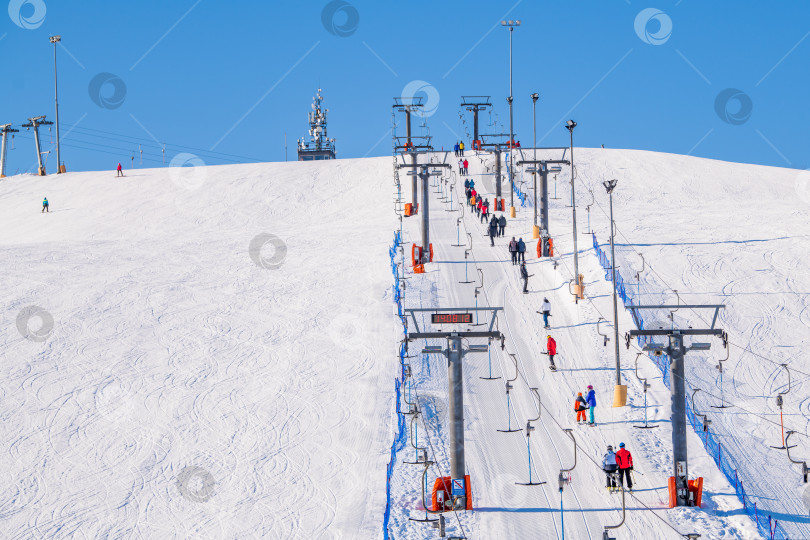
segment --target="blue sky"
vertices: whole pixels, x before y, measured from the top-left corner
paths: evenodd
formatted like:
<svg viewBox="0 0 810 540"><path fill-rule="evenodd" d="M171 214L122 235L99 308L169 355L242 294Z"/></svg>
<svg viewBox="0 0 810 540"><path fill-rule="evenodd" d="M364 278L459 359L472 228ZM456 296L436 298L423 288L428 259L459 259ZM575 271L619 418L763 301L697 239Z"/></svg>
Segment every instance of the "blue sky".
<svg viewBox="0 0 810 540"><path fill-rule="evenodd" d="M306 117L315 90L321 85L330 113L329 135L336 138L339 158L390 155L391 103L406 88L420 87L435 110L426 120L436 147L449 147L465 130L459 119L460 95L491 95L494 113L482 115L482 131L508 129L508 31L499 24L502 18L522 20L514 35L515 130L524 147L531 145L531 92L541 93L537 108L538 139L546 146L567 145L563 119L577 120L576 146L645 149L735 161L798 168L810 168L807 97L810 78L810 5L806 1L762 2L644 1L455 1L225 2L214 0L137 1L5 0L9 13L0 13L0 43L4 76L0 81L0 123L22 124L29 116L54 115L51 33L63 35L58 54L63 159L69 170L112 169L120 160L128 169L134 152L136 166L161 166L161 144L167 144L166 162L185 151L210 164L255 160L284 161L284 132L288 135L288 159L295 159L295 140L306 133ZM35 155L31 134L22 129L9 152L7 174L34 169ZM43 130L44 149L51 148L52 133ZM49 157L49 172L55 168L55 151ZM141 165L137 144L145 154Z"/></svg>

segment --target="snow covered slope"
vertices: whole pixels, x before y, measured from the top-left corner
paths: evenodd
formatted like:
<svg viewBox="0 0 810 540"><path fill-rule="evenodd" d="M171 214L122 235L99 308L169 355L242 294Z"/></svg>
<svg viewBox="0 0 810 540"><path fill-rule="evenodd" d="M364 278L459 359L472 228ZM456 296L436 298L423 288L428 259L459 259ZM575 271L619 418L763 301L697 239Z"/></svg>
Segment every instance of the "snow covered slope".
<svg viewBox="0 0 810 540"><path fill-rule="evenodd" d="M676 538L693 531L712 538L759 538L755 526L696 435L689 429L690 476L705 476L703 509L666 509L666 478L672 474L668 392L658 371L644 355L639 360L639 374L654 383L648 397L652 430L634 430L644 419L642 386L633 373L636 352L623 350L624 378L629 387L628 408L610 409L613 380L613 348L604 346L595 326L599 316L612 319L611 288L593 253L591 235L580 234L580 270L585 276L589 299L575 306L568 292L568 280L573 277L569 175L565 169L556 180L559 199L551 202L551 225L560 267L536 259L531 239L532 211L530 201L491 248L483 226L474 215L448 212L447 186L435 185L431 210L431 240L438 256L425 275L412 275L405 291L405 307L473 306L475 286L482 287L479 303L506 308L498 324L507 337L506 351L492 347L494 381L481 379L489 375L486 354L465 357L467 467L472 477L476 511L448 517L454 533L483 538L562 537L556 474L573 463L572 443L562 429L574 428L580 454L573 481L563 494L566 532L576 538L601 538L603 526L620 522L619 501L601 488L604 479L597 465L607 445L625 441L636 457L637 489L628 502L627 523L615 533L621 538ZM608 240L607 197L600 181L618 177L615 206L620 242L635 245L619 246L620 269L628 281L642 268L634 249L645 255L641 287L643 303L678 301L670 289L678 289L682 302L727 304L721 324L731 335L732 355L726 366L726 397L736 408L711 409L711 395L719 394L715 364L725 356L718 340L709 354L690 354L687 369L688 389L701 387L695 409L708 414L725 448L732 450L748 495L758 502L759 508L779 521L791 538L808 536L799 469L790 465L784 452L767 448L780 442L778 427L766 422L774 417L773 395L787 383L774 361L788 361L798 370L809 371L799 356L784 354L735 367L752 333L758 338L754 352L768 351L786 343L800 349L804 327L801 315L808 288L789 280L802 278L761 268L753 260L796 261L785 268L796 268L807 252L808 207L799 171L724 163L682 156L620 150L577 149L579 230L586 233L589 221L602 243ZM447 442L446 361L412 351L415 393L421 409L420 432L436 465L429 470L428 481L448 471ZM393 516L393 537L424 538L425 525L407 520L424 516L419 493L421 466L398 465L394 494L402 512ZM498 433L509 426L521 427L537 413L530 387L540 388L544 409L531 440L535 478L549 483L536 488L515 485L529 479L526 433ZM597 409L598 428L577 428L572 414L573 397L592 383L603 407ZM513 235L529 241L530 294L522 296L517 271L508 261L506 244ZM551 334L558 340L560 371L551 374L546 367L545 332L536 314L544 295L554 304ZM491 200L494 194L492 157L484 155L470 159L470 176ZM796 372L786 410L795 420L805 402ZM471 234L470 278L475 284L465 284L464 248L451 245ZM420 241L418 221L406 219L405 241ZM768 316L787 302L795 306L777 322ZM758 302L731 294L745 282ZM517 377L508 409L503 379ZM678 325L700 324L693 314L677 313ZM621 333L634 327L622 308L619 321ZM750 218L768 223L752 235ZM462 177L455 175L447 180L463 193ZM785 420L806 435L806 419L799 422ZM522 189L530 193L531 177L519 177ZM406 447L402 459L413 460L413 448ZM766 421L745 411L765 413ZM559 152L537 157L559 159ZM752 252L743 260L740 246ZM517 360L517 373L509 354Z"/></svg>
<svg viewBox="0 0 810 540"><path fill-rule="evenodd" d="M0 538L372 538L378 535L385 501L384 485L393 367L385 362L393 332L387 247L395 220L390 208L390 158L174 169L134 170L121 180L111 173L70 173L49 177L15 176L0 181L0 296L4 299L0 332L0 478ZM41 214L39 201L48 196L51 213Z"/></svg>

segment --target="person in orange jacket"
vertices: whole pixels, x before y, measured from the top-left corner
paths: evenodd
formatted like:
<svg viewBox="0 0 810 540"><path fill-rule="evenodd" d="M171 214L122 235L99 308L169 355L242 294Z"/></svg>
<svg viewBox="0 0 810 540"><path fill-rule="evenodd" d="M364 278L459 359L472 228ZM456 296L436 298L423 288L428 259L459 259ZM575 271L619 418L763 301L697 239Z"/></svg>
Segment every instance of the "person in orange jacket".
<svg viewBox="0 0 810 540"><path fill-rule="evenodd" d="M586 402L581 392L579 392L574 405L574 409L576 412L576 418L578 423L586 423L586 411L588 407Z"/></svg>
<svg viewBox="0 0 810 540"><path fill-rule="evenodd" d="M618 473L619 481L620 485L624 486L624 478L626 475L628 490L632 490L632 480L629 472L633 470L633 461L631 453L625 448L625 443L621 442L619 445L620 449L616 454L616 461L619 468Z"/></svg>

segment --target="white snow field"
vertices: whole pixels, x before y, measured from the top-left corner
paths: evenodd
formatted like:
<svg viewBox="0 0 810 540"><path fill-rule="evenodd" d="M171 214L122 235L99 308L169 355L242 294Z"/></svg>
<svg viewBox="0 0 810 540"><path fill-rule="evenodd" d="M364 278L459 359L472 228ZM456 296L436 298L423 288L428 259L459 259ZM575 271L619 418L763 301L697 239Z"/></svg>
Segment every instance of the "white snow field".
<svg viewBox="0 0 810 540"><path fill-rule="evenodd" d="M0 181L0 257L2 309L0 380L0 539L57 538L374 538L380 536L395 368L389 362L394 330L388 246L396 218L390 208L390 160L374 159L127 171L126 178L116 178L114 171L6 178ZM50 200L50 214L39 212L43 196Z"/></svg>
<svg viewBox="0 0 810 540"><path fill-rule="evenodd" d="M719 372L713 367L726 356L720 340L713 338L711 352L687 354L687 392L699 387L694 409L709 415L714 433L737 466L740 481L761 515L778 520L782 538L810 538L810 527L800 466L790 464L784 451L768 447L781 445L775 394L787 390L787 378L779 364L785 362L794 370L790 392L785 395L785 424L799 433L792 439L794 459L806 457L808 406L803 385L810 368L800 355L805 341L810 274L801 272L810 236L809 174L793 170L735 164L689 157L629 150L576 149L580 270L585 276L588 299L575 305L567 289L574 273L568 167L558 175L557 200L551 200L551 230L558 253L556 269L550 260L537 260L531 239L532 211L530 200L491 248L484 226L470 210L449 212L448 186L437 180L431 194L431 238L436 256L423 275L413 275L408 260L404 307L472 307L484 273L479 304L506 308L497 323L506 336L506 349L491 347L494 380L490 380L487 354L471 354L464 358L466 461L476 510L447 516L448 534L476 538L563 538L602 538L603 527L621 522L620 497L606 493L599 463L607 445L625 442L635 458L636 490L627 500L627 521L610 536L639 539L678 538L689 532L712 538L761 538L760 533L692 428L688 428L690 477L704 476L703 508L667 509L666 480L672 473L669 394L659 371L645 354L638 358L639 373L651 381L648 415L655 429L635 429L644 419L642 386L633 372L638 346L621 350L629 407L610 408L615 374L611 324L601 326L612 338L606 348L595 324L600 316L612 321L612 288L595 256L588 222L602 244L609 240L608 199L601 181L619 178L614 199L619 270L636 296L635 274L640 271L642 303L672 303L687 303L727 304L718 324L729 333L732 348L725 364L724 399L734 406L720 410ZM428 490L437 476L449 474L446 361L442 356L419 354L424 342L411 344L413 395L423 413L418 419L419 443L436 463L427 473ZM433 538L430 525L408 520L425 517L420 492L422 465L398 464L394 473L392 538ZM511 427L523 428L538 410L529 388L538 387L544 408L530 440L534 479L548 482L530 487L514 484L530 480L526 432L499 433L509 426L504 380L517 376L511 396ZM576 426L572 399L590 383L598 390L597 427ZM513 236L526 239L530 294L523 296L517 270L509 261L506 245ZM492 155L470 156L470 177L493 200ZM563 526L557 480L559 470L573 466L573 444L562 429L572 427L579 449L572 483L563 491ZM419 217L404 218L405 253L410 260L410 242L421 242ZM549 372L544 351L547 332L558 341L558 373ZM552 331L544 332L538 311L544 295L553 303ZM681 311L674 318L681 327L706 324L706 314ZM620 335L635 327L620 302ZM465 178L455 174L446 180L454 186L456 204ZM464 252L467 232L470 236L469 285L465 276ZM405 202L411 202L410 178L401 173ZM416 453L409 442L398 457L413 462ZM517 180L531 196L531 176L525 172ZM539 153L537 158L560 159L560 151ZM441 153L433 161L457 162ZM508 353L516 355L517 372Z"/></svg>
<svg viewBox="0 0 810 540"><path fill-rule="evenodd" d="M3 324L0 333L0 453L0 538L372 538L411 539L438 538L438 530L408 518L425 518L420 495L423 466L403 463L414 459L413 435L436 464L428 470L427 483L449 472L446 359L420 353L425 341L410 343L411 395L423 413L413 425L407 416L404 446L397 445L390 483L390 520L385 530L386 470L398 429L395 396L401 323L395 315L389 249L398 224L391 157L336 161L136 170L121 180L112 172L10 177L0 181L0 259ZM687 356L688 389L699 388L695 404L732 458L749 497L793 538L810 538L800 466L789 463L781 444L775 395L788 389L782 363L790 365L792 379L784 410L794 458L805 459L810 404L804 388L810 369L803 357L810 275L802 271L810 233L809 177L795 171L628 150L576 149L580 267L588 298L575 305L567 290L574 269L567 168L560 173L550 215L558 265L536 258L529 203L491 248L478 217L457 209L464 178L455 174L431 190L431 236L436 258L415 276L408 260L402 302L405 307L474 306L477 285L481 306L504 306L497 325L506 337L506 347L464 357L466 467L471 476L474 511L447 514L448 535L477 539L564 538L599 540L605 526L621 522L621 496L607 493L598 465L607 445L625 441L635 460L635 491L627 496L626 522L611 537L672 540L690 532L721 539L763 537L695 433L688 428L690 477L704 476L703 508L667 509L666 479L672 473L668 391L656 366L644 355L638 359L639 373L651 382L647 411L653 430L634 429L644 418L642 386L632 371L638 348L621 349L629 406L611 409L614 375L613 340L605 346L596 326L600 316L612 321L611 287L594 253L587 219L602 244L608 241L607 199L601 180L619 178L614 202L619 270L631 287L638 271L643 302L686 302L727 304L720 321L733 343L724 370L723 399L734 407L713 410L721 391L715 363L726 356L718 339L710 352ZM576 425L572 399L590 383L597 390L596 428ZM505 248L512 236L526 239L530 294L525 295ZM469 176L492 199L492 155L471 158ZM530 388L538 388L543 406L530 440L534 486L515 485L530 479L525 422L538 413ZM421 238L419 216L403 219L404 255ZM577 441L576 468L559 501L558 472L575 464L568 427ZM550 332L558 341L557 373L548 371L544 337ZM537 312L545 295L552 302L552 330L546 333ZM703 324L695 313L677 312L678 325ZM620 333L633 328L630 315L620 306ZM457 238L473 244L467 268ZM404 202L410 202L410 178L401 172ZM504 379L514 379L508 417ZM43 196L49 197L51 213L39 212ZM453 211L445 192L454 183Z"/></svg>

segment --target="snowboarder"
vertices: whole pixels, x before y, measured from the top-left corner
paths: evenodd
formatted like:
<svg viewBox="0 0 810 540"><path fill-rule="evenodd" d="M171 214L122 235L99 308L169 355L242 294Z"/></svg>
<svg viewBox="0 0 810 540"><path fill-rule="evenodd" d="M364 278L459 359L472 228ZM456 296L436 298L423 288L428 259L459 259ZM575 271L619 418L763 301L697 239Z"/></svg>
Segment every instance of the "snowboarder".
<svg viewBox="0 0 810 540"><path fill-rule="evenodd" d="M49 214L49 203L46 197L45 197L42 204L42 212L48 212Z"/></svg>
<svg viewBox="0 0 810 540"><path fill-rule="evenodd" d="M550 368L552 371L556 371L556 366L554 362L554 357L557 352L556 342L549 334L547 337L547 353L549 356L550 364Z"/></svg>
<svg viewBox="0 0 810 540"><path fill-rule="evenodd" d="M517 245L518 251L518 260L521 262L525 262L525 254L526 246L522 238L520 238Z"/></svg>
<svg viewBox="0 0 810 540"><path fill-rule="evenodd" d="M491 246L495 247L494 246L494 239L496 235L497 231L497 221L495 217L493 215L492 219L489 224L489 234L491 241Z"/></svg>
<svg viewBox="0 0 810 540"><path fill-rule="evenodd" d="M459 144L457 141L454 146L454 153L457 158L459 155Z"/></svg>
<svg viewBox="0 0 810 540"><path fill-rule="evenodd" d="M631 453L625 448L625 443L621 442L619 445L620 449L616 454L616 460L619 472L619 485L624 486L624 478L626 475L628 490L632 491L632 480L629 472L633 470L633 462Z"/></svg>
<svg viewBox="0 0 810 540"><path fill-rule="evenodd" d="M528 281L529 275L526 268L525 263L526 262L522 262L520 268L520 273L521 277L523 280L523 293L526 294L528 293L527 287L528 285Z"/></svg>
<svg viewBox="0 0 810 540"><path fill-rule="evenodd" d="M592 385L587 385L588 392L586 398L587 403L589 407L589 425L595 425L594 412L596 405L595 392Z"/></svg>
<svg viewBox="0 0 810 540"><path fill-rule="evenodd" d="M587 403L584 398L581 392L579 392L574 405L574 409L576 412L576 418L578 425L586 422L586 416L585 412L588 408Z"/></svg>
<svg viewBox="0 0 810 540"><path fill-rule="evenodd" d="M508 246L509 251L511 256L512 264L515 265L517 264L517 242L516 242L514 237L513 237Z"/></svg>
<svg viewBox="0 0 810 540"><path fill-rule="evenodd" d="M499 236L504 236L505 232L506 223L506 219L504 215L500 215L502 216L499 219Z"/></svg>
<svg viewBox="0 0 810 540"><path fill-rule="evenodd" d="M543 302L540 313L542 314L544 323L545 330L550 328L548 317L552 316L550 315L551 305L547 298L544 298Z"/></svg>
<svg viewBox="0 0 810 540"><path fill-rule="evenodd" d="M121 163L119 162L117 166L117 176L121 176L122 177L124 176Z"/></svg>
<svg viewBox="0 0 810 540"><path fill-rule="evenodd" d="M468 174L468 162L465 158L463 162L464 174Z"/></svg>
<svg viewBox="0 0 810 540"><path fill-rule="evenodd" d="M614 453L612 445L608 445L606 454L603 459L603 469L606 474L606 487L611 490L615 489L617 487L616 472L618 469L616 458L616 454Z"/></svg>
<svg viewBox="0 0 810 540"><path fill-rule="evenodd" d="M459 144L459 149L461 157L462 156L464 155L464 144L462 140ZM465 164L465 171L466 169L466 162Z"/></svg>

